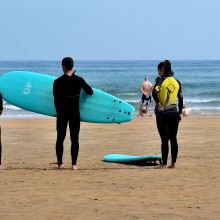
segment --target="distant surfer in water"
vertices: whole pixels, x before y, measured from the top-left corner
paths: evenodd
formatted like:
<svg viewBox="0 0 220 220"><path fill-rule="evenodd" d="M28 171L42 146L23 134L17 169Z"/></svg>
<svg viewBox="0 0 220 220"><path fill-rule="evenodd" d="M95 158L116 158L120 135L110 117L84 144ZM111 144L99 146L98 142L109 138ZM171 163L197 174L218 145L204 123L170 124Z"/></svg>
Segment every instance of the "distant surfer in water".
<svg viewBox="0 0 220 220"><path fill-rule="evenodd" d="M140 87L141 93L142 91L142 96L140 106L140 111L138 116L147 116L148 114L148 110L151 103L151 98L152 100L151 94L153 87L152 83L149 81L148 77L145 77L145 81L143 81ZM144 114L143 112L144 110Z"/></svg>
<svg viewBox="0 0 220 220"><path fill-rule="evenodd" d="M0 170L6 169L6 167L2 165L2 159L1 161L2 157L2 150L1 135L1 126L0 129ZM3 106L2 95L0 92L0 116L3 112Z"/></svg>
<svg viewBox="0 0 220 220"><path fill-rule="evenodd" d="M79 150L79 143L80 119L79 103L80 97L80 92L82 88L88 95L92 95L93 91L91 87L86 83L84 79L76 75L72 70L74 65L74 60L70 57L65 57L62 61L62 67L64 74L55 80L53 86L54 102L57 114L56 127L57 131L56 150L57 159L58 165L58 169L63 169L64 167L62 158L63 156L63 143L65 139L66 135L67 124L69 123L70 134L71 142L71 147L72 167L73 171L78 169L77 163L77 159Z"/></svg>
<svg viewBox="0 0 220 220"><path fill-rule="evenodd" d="M157 168L163 169L167 167L167 161L169 149L169 140L171 144L171 151L172 157L171 164L168 168L176 168L176 163L178 152L178 147L177 136L179 121L181 121L181 117L183 104L183 96L182 92L181 83L173 77L174 73L171 68L171 63L167 59L163 62L159 63L158 68L158 73L160 77L156 80L153 90L152 94L156 104L155 107L156 121L158 130L161 140L162 164ZM176 100L178 97L178 108L177 110Z"/></svg>

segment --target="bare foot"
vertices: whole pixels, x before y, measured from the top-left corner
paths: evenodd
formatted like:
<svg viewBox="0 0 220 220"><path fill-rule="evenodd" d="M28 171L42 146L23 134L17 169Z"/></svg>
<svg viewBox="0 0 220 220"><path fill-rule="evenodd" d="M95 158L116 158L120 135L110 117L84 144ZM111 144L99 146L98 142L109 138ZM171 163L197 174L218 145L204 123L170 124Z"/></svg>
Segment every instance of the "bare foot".
<svg viewBox="0 0 220 220"><path fill-rule="evenodd" d="M166 165L159 165L159 166L154 169L166 169Z"/></svg>
<svg viewBox="0 0 220 220"><path fill-rule="evenodd" d="M176 168L176 164L175 163L171 163L171 165L167 167L170 169L175 169Z"/></svg>
<svg viewBox="0 0 220 220"><path fill-rule="evenodd" d="M58 169L65 169L64 165L62 164L60 165L58 165Z"/></svg>
<svg viewBox="0 0 220 220"><path fill-rule="evenodd" d="M0 165L0 170L6 170L8 168L2 165Z"/></svg>
<svg viewBox="0 0 220 220"><path fill-rule="evenodd" d="M80 168L76 165L72 165L72 170L78 170Z"/></svg>

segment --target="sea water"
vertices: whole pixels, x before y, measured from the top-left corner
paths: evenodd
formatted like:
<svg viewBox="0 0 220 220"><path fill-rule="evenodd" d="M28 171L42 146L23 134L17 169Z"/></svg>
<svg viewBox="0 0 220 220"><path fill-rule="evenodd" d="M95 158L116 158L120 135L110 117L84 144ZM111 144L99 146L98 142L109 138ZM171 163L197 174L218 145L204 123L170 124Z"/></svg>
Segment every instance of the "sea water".
<svg viewBox="0 0 220 220"><path fill-rule="evenodd" d="M145 61L144 60L138 61L75 61L74 71L76 69L76 74L84 78L87 82L91 86L111 94L126 101L135 107L137 113L139 110L141 95L140 86L146 76L147 76L153 85L157 76L158 76L157 67L159 60ZM175 74L174 77L181 82L184 98L184 103L189 109L192 115L220 115L220 60L192 60L188 61L183 60L179 61L172 61L172 68ZM11 71L30 71L42 73L57 77L63 74L60 61L0 61L0 76ZM44 116L23 110L4 101L4 113L1 117L19 117L23 118L44 117ZM153 115L155 104L153 100L149 110Z"/></svg>

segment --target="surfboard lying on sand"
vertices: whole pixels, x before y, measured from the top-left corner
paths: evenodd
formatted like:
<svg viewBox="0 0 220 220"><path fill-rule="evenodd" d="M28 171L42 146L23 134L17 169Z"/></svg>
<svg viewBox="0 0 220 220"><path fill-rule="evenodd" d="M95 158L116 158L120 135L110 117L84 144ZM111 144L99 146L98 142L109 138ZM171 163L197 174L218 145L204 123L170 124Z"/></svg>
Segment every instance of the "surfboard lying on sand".
<svg viewBox="0 0 220 220"><path fill-rule="evenodd" d="M45 115L50 116L56 116L56 111L54 106L53 87L53 83L56 78L52 76L33 72L21 71L13 71L5 74L0 77L0 90L3 96L4 100L11 104L26 110ZM87 122L102 123L121 123L130 121L132 119L135 110L133 106L122 100L116 97L104 92L97 89L93 88L94 93L92 96L88 95L82 90L80 96L80 107L81 121Z"/></svg>
<svg viewBox="0 0 220 220"><path fill-rule="evenodd" d="M108 154L103 157L103 161L107 162L118 163L128 163L142 161L151 161L156 162L157 160L161 160L161 154L150 155L146 156L138 156L132 155L116 154Z"/></svg>

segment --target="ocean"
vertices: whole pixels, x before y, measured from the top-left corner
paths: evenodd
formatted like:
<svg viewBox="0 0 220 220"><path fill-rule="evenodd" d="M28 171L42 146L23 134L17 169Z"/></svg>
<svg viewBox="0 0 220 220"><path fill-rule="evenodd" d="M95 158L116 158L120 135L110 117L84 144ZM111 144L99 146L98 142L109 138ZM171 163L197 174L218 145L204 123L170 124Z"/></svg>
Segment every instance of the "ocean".
<svg viewBox="0 0 220 220"><path fill-rule="evenodd" d="M91 86L116 96L126 101L135 107L137 113L138 112L141 98L140 86L146 76L148 76L149 80L154 83L157 76L157 66L160 60L134 61L130 61L75 61L74 71L76 69L76 74L84 78ZM175 74L174 77L181 82L184 98L184 103L189 109L192 116L205 115L220 115L220 60L188 60L176 61L172 61L172 68ZM60 61L0 61L0 76L8 72L18 70L38 72L58 77L62 74L61 63ZM4 111L1 117L6 118L40 118L45 116L23 110L4 101ZM154 109L154 102L152 102L149 110L153 115Z"/></svg>

